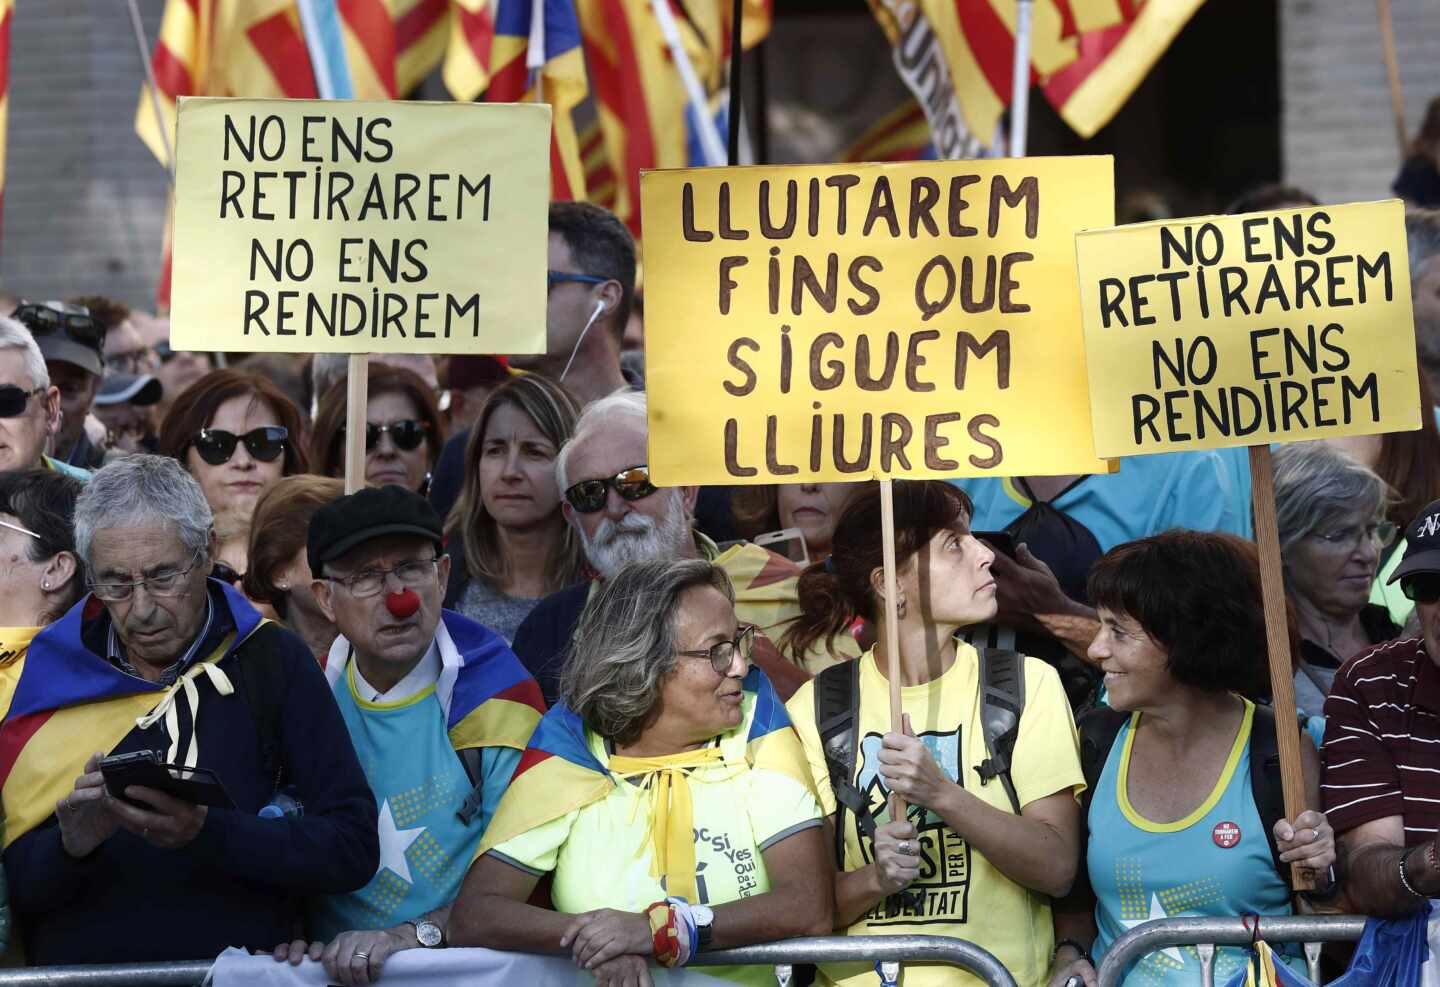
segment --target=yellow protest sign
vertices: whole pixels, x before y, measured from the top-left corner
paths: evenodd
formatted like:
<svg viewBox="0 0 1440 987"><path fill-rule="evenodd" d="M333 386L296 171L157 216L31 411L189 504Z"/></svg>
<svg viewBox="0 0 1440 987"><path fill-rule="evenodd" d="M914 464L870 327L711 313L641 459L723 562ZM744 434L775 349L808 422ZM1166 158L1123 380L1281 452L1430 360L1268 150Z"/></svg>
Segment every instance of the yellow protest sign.
<svg viewBox="0 0 1440 987"><path fill-rule="evenodd" d="M1279 441L1419 429L1420 409L1403 205L1390 201L1156 222L1082 233L1076 241L1096 450L1106 456L1264 444Z"/></svg>
<svg viewBox="0 0 1440 987"><path fill-rule="evenodd" d="M527 353L544 351L550 108L543 104L503 104L182 98L178 113L171 325L176 349L303 352Z"/></svg>
<svg viewBox="0 0 1440 987"><path fill-rule="evenodd" d="M646 280L646 355L651 473L663 484L841 481L869 478L1090 473L1108 468L1093 455L1073 257L1074 233L1113 221L1113 161L1108 156L793 167L712 168L651 172L641 176Z"/></svg>

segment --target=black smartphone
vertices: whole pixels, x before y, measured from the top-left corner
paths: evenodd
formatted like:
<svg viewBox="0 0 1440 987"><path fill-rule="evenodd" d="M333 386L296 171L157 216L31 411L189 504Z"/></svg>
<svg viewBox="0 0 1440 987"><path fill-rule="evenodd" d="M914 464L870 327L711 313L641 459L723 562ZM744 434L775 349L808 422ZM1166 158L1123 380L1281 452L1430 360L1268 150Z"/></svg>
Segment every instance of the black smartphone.
<svg viewBox="0 0 1440 987"><path fill-rule="evenodd" d="M1015 555L1015 544L1011 535L1003 531L977 531L973 533L976 538L984 542L996 551L1008 557L1013 559Z"/></svg>
<svg viewBox="0 0 1440 987"><path fill-rule="evenodd" d="M128 786L142 786L165 792L181 800L197 805L230 808L236 807L214 771L204 768L188 768L165 764L158 753L151 749L103 758L99 766L110 794L140 808L149 809L153 807L124 795Z"/></svg>

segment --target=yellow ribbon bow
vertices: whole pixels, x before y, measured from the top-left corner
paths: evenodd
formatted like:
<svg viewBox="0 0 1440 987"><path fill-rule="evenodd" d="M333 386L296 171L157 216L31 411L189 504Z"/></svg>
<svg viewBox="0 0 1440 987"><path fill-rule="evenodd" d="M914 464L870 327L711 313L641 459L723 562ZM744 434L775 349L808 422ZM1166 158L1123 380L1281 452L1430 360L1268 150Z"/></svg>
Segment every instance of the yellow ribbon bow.
<svg viewBox="0 0 1440 987"><path fill-rule="evenodd" d="M720 747L708 746L694 751L656 757L634 757L612 756L609 761L610 772L650 792L651 826L649 840L653 847L650 875L658 879L664 875L666 893L693 903L698 901L696 876L692 798L688 778L691 769L722 762Z"/></svg>
<svg viewBox="0 0 1440 987"><path fill-rule="evenodd" d="M164 717L166 731L171 740L165 763L175 764L180 742L179 716L176 707L177 697L183 692L189 705L191 716L191 739L183 766L190 769L196 766L198 757L198 717L199 695L194 680L203 674L208 677L220 696L232 695L236 690L225 672L210 660L192 664L166 692L156 707L136 721L139 729L147 729Z"/></svg>

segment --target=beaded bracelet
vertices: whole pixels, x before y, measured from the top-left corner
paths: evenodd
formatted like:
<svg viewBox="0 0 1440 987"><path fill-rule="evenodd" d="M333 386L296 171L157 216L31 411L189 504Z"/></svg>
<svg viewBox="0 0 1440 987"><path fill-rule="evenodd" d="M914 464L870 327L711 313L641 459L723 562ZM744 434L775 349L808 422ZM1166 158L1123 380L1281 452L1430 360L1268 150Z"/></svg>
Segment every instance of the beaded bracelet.
<svg viewBox="0 0 1440 987"><path fill-rule="evenodd" d="M1407 850L1400 856L1399 860L1398 869L1400 881L1404 889L1415 898L1422 899L1428 897L1415 890L1408 879L1406 866L1409 855L1422 847L1418 845Z"/></svg>

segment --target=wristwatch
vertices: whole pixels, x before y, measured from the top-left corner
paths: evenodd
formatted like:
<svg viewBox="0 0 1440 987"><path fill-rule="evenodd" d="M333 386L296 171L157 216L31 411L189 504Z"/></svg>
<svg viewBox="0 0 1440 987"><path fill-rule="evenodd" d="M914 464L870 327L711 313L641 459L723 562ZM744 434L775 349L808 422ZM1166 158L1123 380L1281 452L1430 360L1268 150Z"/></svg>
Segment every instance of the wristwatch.
<svg viewBox="0 0 1440 987"><path fill-rule="evenodd" d="M444 945L444 932L438 925L428 920L406 922L414 928L417 940L420 946L429 949L438 948Z"/></svg>
<svg viewBox="0 0 1440 987"><path fill-rule="evenodd" d="M714 912L708 906L698 905L691 905L691 913L697 928L697 942L696 947L697 951L707 949L712 940Z"/></svg>

